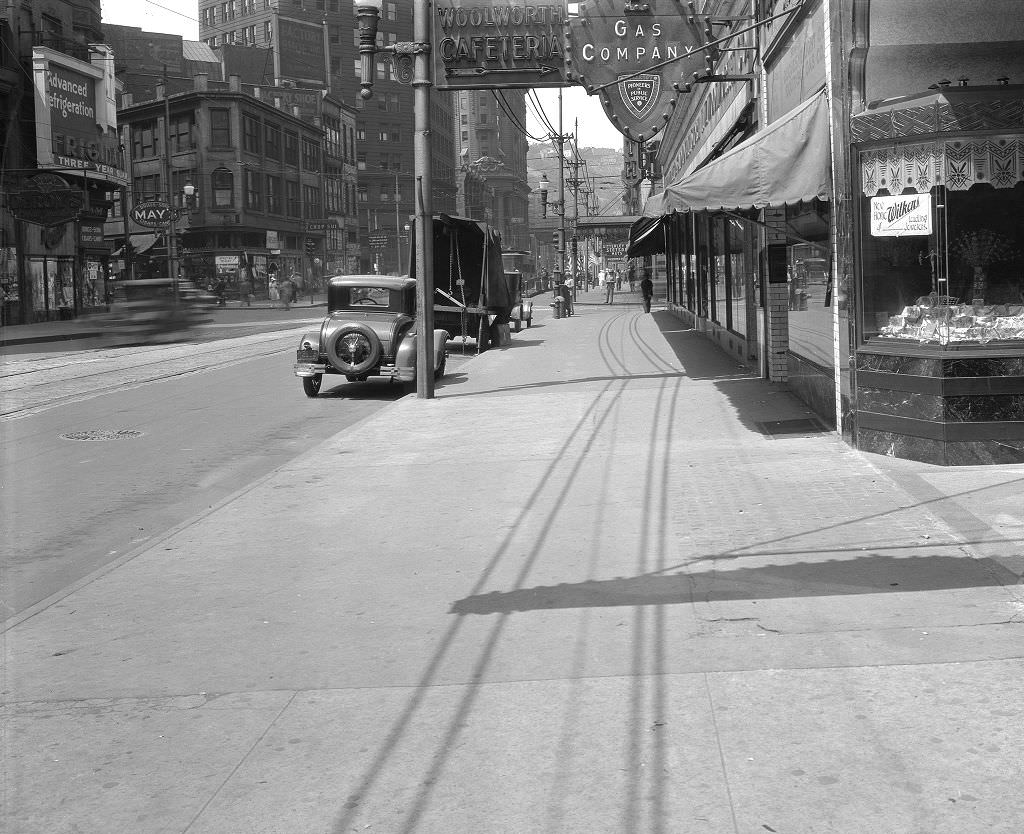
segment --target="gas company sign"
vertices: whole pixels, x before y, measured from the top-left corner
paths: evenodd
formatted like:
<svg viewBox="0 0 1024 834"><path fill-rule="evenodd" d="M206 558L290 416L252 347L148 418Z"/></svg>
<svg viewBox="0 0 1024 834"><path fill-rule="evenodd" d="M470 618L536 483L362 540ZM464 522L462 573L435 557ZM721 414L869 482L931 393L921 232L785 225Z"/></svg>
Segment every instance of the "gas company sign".
<svg viewBox="0 0 1024 834"><path fill-rule="evenodd" d="M563 0L533 3L512 0L434 0L434 52L436 63L436 89L445 90L541 87L546 88L568 86L565 67L565 28L568 18L567 3Z"/></svg>
<svg viewBox="0 0 1024 834"><path fill-rule="evenodd" d="M681 0L647 0L641 3L624 0L586 0L579 4L579 16L569 20L569 77L583 85L589 94L598 95L608 117L619 130L634 141L648 140L665 127L680 90L679 80L704 66L704 53L698 49L702 42L700 31L689 19Z"/></svg>

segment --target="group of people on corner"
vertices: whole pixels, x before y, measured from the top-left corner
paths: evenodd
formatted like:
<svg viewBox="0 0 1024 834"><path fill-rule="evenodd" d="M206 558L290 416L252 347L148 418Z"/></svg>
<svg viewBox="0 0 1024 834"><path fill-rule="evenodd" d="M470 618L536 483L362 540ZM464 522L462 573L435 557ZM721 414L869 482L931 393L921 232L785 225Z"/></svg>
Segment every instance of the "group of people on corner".
<svg viewBox="0 0 1024 834"><path fill-rule="evenodd" d="M299 286L292 276L280 279L271 276L268 283L268 293L272 306L280 305L287 310L298 300ZM207 284L207 289L216 299L217 306L226 306L228 283L221 275ZM241 278L238 283L238 300L242 305L251 307L255 299L254 283L248 278Z"/></svg>
<svg viewBox="0 0 1024 834"><path fill-rule="evenodd" d="M623 291L623 280L628 284L629 292L635 292L636 280L636 265L631 263L624 277L620 270L600 270L598 274L598 284L605 292L605 304L613 303L616 290ZM643 267L640 288L645 313L650 313L653 296L653 283L650 267Z"/></svg>

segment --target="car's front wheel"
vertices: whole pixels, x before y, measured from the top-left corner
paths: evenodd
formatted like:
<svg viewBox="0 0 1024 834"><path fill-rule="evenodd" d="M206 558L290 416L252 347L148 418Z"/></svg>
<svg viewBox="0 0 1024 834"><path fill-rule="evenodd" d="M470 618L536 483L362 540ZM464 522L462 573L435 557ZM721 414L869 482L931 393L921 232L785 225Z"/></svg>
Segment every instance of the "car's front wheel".
<svg viewBox="0 0 1024 834"><path fill-rule="evenodd" d="M439 364L434 373L434 379L439 380L443 377L446 371L446 356L441 359Z"/></svg>
<svg viewBox="0 0 1024 834"><path fill-rule="evenodd" d="M322 375L316 373L316 375L302 378L303 390L307 397L314 398L318 396L322 383Z"/></svg>

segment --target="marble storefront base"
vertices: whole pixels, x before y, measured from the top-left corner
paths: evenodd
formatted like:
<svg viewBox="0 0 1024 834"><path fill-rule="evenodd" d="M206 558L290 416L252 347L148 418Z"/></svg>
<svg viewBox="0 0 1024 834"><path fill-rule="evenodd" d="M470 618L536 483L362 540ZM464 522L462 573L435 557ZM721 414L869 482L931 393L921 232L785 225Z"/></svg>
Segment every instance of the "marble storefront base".
<svg viewBox="0 0 1024 834"><path fill-rule="evenodd" d="M815 414L830 428L836 428L836 404L834 371L830 369L823 369L790 352L788 358L788 387L798 398L808 405Z"/></svg>
<svg viewBox="0 0 1024 834"><path fill-rule="evenodd" d="M944 466L1023 463L1024 459L1024 440L1011 441L1003 440L985 440L952 442L862 428L857 432L857 445L859 450Z"/></svg>
<svg viewBox="0 0 1024 834"><path fill-rule="evenodd" d="M979 465L1024 462L1024 351L1018 346L946 346L889 344L868 346L857 352L856 445L861 450L943 465Z"/></svg>

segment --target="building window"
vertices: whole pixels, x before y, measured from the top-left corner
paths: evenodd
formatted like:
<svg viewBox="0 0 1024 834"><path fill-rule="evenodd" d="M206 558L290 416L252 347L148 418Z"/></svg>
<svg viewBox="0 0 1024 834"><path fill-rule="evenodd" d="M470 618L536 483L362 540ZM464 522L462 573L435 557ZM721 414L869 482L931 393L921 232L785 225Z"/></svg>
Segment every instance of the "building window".
<svg viewBox="0 0 1024 834"><path fill-rule="evenodd" d="M301 204L299 198L299 184L295 181L286 181L285 185L286 187L287 217L301 218Z"/></svg>
<svg viewBox="0 0 1024 834"><path fill-rule="evenodd" d="M397 14L397 2L386 2L386 19L390 21L395 21L398 19Z"/></svg>
<svg viewBox="0 0 1024 834"><path fill-rule="evenodd" d="M298 167L298 134L290 131L285 131L284 138L284 162L289 165Z"/></svg>
<svg viewBox="0 0 1024 834"><path fill-rule="evenodd" d="M169 141L172 152L184 152L195 148L192 132L194 125L191 114L185 116L173 117L169 123Z"/></svg>
<svg viewBox="0 0 1024 834"><path fill-rule="evenodd" d="M272 41L272 21L264 21L263 28L263 44L270 44Z"/></svg>
<svg viewBox="0 0 1024 834"><path fill-rule="evenodd" d="M319 172L321 170L320 155L321 150L318 143L304 138L302 142L302 166L305 171Z"/></svg>
<svg viewBox="0 0 1024 834"><path fill-rule="evenodd" d="M232 141L230 125L230 112L228 109L212 108L209 111L211 130L210 140L211 146L223 148L232 146Z"/></svg>
<svg viewBox="0 0 1024 834"><path fill-rule="evenodd" d="M247 209L257 211L262 210L262 175L257 171L246 169L244 173L245 189L246 198L245 203Z"/></svg>
<svg viewBox="0 0 1024 834"><path fill-rule="evenodd" d="M166 196L163 192L162 180L159 174L136 177L133 180L133 194L136 202L141 200L156 199L161 199Z"/></svg>
<svg viewBox="0 0 1024 834"><path fill-rule="evenodd" d="M281 129L279 125L267 123L264 127L264 143L266 158L280 162L282 153L281 138Z"/></svg>
<svg viewBox="0 0 1024 834"><path fill-rule="evenodd" d="M132 131L133 159L137 160L156 156L158 152L156 140L156 121L137 124Z"/></svg>
<svg viewBox="0 0 1024 834"><path fill-rule="evenodd" d="M359 186L357 190L358 202L361 203L368 203L368 190L367 186Z"/></svg>
<svg viewBox="0 0 1024 834"><path fill-rule="evenodd" d="M233 183L234 175L229 169L223 168L216 168L211 175L211 189L213 196L213 208L228 208L232 207L234 203L233 196Z"/></svg>
<svg viewBox="0 0 1024 834"><path fill-rule="evenodd" d="M260 154L262 149L262 145L260 137L260 123L258 119L248 115L242 115L243 144L243 149L247 152L255 154Z"/></svg>
<svg viewBox="0 0 1024 834"><path fill-rule="evenodd" d="M283 213L282 206L282 199L281 178L278 176L273 176L267 175L266 180L267 210L268 214L275 214L279 215Z"/></svg>

